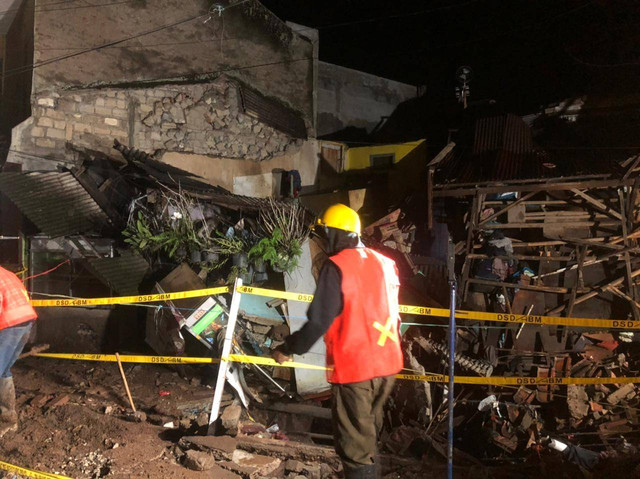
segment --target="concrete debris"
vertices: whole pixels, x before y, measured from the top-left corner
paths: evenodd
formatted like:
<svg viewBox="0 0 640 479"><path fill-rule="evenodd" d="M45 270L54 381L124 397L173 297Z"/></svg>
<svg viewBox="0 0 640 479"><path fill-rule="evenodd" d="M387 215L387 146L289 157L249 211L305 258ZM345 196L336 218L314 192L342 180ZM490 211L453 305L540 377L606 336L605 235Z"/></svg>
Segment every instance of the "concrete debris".
<svg viewBox="0 0 640 479"><path fill-rule="evenodd" d="M242 414L242 406L238 404L233 404L224 409L220 419L222 428L227 432L225 433L231 436L235 436L238 434L239 422L240 418Z"/></svg>
<svg viewBox="0 0 640 479"><path fill-rule="evenodd" d="M189 450L185 453L184 463L183 461L184 466L190 469L198 471L205 471L211 469L215 465L215 461L212 455L208 453L199 451Z"/></svg>

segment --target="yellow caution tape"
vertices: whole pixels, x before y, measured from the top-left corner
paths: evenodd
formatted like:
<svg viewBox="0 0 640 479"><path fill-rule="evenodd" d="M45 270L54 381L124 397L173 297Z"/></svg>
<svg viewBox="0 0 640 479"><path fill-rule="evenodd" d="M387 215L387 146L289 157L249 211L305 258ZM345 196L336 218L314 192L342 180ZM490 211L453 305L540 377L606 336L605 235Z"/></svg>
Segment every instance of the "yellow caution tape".
<svg viewBox="0 0 640 479"><path fill-rule="evenodd" d="M640 321L582 318L574 318L534 315L520 315L501 313L493 313L473 311L456 310L456 319L462 319L511 323L520 323L536 325L559 325L592 328L621 329L640 329ZM275 290L243 286L237 289L242 293L281 299L308 302L313 301L313 295L287 292ZM450 309L403 305L399 305L400 314L406 314L449 318Z"/></svg>
<svg viewBox="0 0 640 479"><path fill-rule="evenodd" d="M281 299L298 301L305 302L311 302L313 299L313 295L307 294L288 292L254 287L241 286L236 289L241 293Z"/></svg>
<svg viewBox="0 0 640 479"><path fill-rule="evenodd" d="M22 476L34 478L39 479L71 479L66 476L36 471L31 470L0 461L0 469Z"/></svg>
<svg viewBox="0 0 640 479"><path fill-rule="evenodd" d="M167 293L116 297L94 298L83 298L43 300L30 300L33 307L68 307L87 306L104 305L145 303L209 296L222 294L230 292L230 287L224 287L210 288L187 291Z"/></svg>
<svg viewBox="0 0 640 479"><path fill-rule="evenodd" d="M309 364L291 361L287 361L281 364L277 363L273 358L242 355L230 354L228 359L222 358L225 360L232 362L237 362L249 364L254 364L266 366L270 366L285 367L326 371L328 369L323 366Z"/></svg>
<svg viewBox="0 0 640 479"><path fill-rule="evenodd" d="M468 384L504 386L537 385L566 385L573 384L580 385L613 384L640 383L640 377L621 377L577 378L555 377L548 378L538 377L493 377L455 376L453 381L457 384ZM125 355L119 357L122 362L159 364L197 364L218 363L221 359L198 357L177 357ZM292 361L288 361L279 365L273 358L234 354L230 354L224 361L279 367L286 367L298 369L327 370L327 367ZM69 354L41 353L34 356L46 358L92 361L116 362L115 355L101 354ZM448 383L448 376L435 374L424 375L406 374L397 374L397 378L405 380L435 382Z"/></svg>
<svg viewBox="0 0 640 479"><path fill-rule="evenodd" d="M196 357L153 356L135 355L120 355L120 361L124 363L138 363L161 364L200 364L219 363L220 359L216 358ZM69 354L47 353L40 353L33 356L55 359L65 359L87 361L110 362L117 362L115 355L105 354Z"/></svg>

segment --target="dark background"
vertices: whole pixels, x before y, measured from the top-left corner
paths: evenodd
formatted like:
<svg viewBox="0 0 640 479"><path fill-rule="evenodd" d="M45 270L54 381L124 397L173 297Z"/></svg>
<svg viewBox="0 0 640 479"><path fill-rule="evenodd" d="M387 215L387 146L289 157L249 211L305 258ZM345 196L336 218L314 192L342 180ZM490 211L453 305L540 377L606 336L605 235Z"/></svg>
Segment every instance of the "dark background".
<svg viewBox="0 0 640 479"><path fill-rule="evenodd" d="M493 99L512 112L522 114L538 111L541 106L570 97L591 93L637 93L640 89L640 0L322 0L318 1L282 0L263 0L264 4L282 19L317 28L320 32L320 59L415 85L424 85L430 102L445 103L455 102L455 72L460 65L470 65L474 72L471 91L471 100Z"/></svg>

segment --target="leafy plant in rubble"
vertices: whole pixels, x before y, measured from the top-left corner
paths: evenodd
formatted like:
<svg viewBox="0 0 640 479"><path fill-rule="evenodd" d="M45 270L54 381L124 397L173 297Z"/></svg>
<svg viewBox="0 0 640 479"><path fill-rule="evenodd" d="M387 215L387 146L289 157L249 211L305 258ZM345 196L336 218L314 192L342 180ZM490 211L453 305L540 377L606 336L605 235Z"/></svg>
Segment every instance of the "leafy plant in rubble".
<svg viewBox="0 0 640 479"><path fill-rule="evenodd" d="M158 249L162 241L162 235L159 235L152 233L150 225L142 211L138 211L137 219L130 222L122 233L125 238L125 243L130 244L132 247L140 252L145 252L149 251L154 252Z"/></svg>
<svg viewBox="0 0 640 479"><path fill-rule="evenodd" d="M244 252L247 247L244 241L239 237L235 236L231 237L218 233L217 236L212 237L210 240L213 246L212 251L215 251L221 254L230 256Z"/></svg>
<svg viewBox="0 0 640 479"><path fill-rule="evenodd" d="M263 238L249 250L249 256L251 260L260 259L271 265L271 267L279 271L290 272L294 270L297 266L299 257L302 253L302 249L298 240L294 238L286 239L280 228L275 228L270 236Z"/></svg>

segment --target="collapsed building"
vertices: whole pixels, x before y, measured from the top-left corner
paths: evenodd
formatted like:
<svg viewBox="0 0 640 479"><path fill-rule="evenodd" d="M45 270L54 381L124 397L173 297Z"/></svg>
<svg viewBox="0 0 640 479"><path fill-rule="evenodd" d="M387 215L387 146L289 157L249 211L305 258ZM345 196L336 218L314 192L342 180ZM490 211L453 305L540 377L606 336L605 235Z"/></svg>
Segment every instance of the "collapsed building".
<svg viewBox="0 0 640 479"><path fill-rule="evenodd" d="M34 298L79 298L174 292L226 285L239 276L245 283L309 295L324 254L305 228L323 208L338 200L359 210L365 223L364 242L396 259L402 278L402 304L448 308L446 248L449 237L454 240L462 309L517 316L553 316L637 320L636 262L638 158L630 150L624 159L544 150L534 143L529 127L513 114L481 118L438 153L416 137L391 144L356 146L338 140L348 125L371 130L412 94L412 87L318 61L313 29L283 23L256 1L231 3L222 15L194 5L179 5L186 21L140 43L124 42L68 59L60 57L90 35L101 45L126 37L139 17L162 26L165 13L134 1L94 30L99 12L35 12L35 54L40 66L34 70L30 117L13 128L12 146L0 180L0 192L9 200L3 203L3 226L11 218L16 247L8 261L29 272L28 286ZM478 385L456 387L456 460L473 465L482 460L525 461L545 433L578 437L581 445L600 448L637 432L637 390L633 384L592 386L526 385L514 388ZM156 355L219 357L221 338L229 312L229 295L168 301L151 307L114 306L41 309L36 340L59 352L153 351ZM456 331L456 372L479 377L615 377L634 374L637 368L634 333L517 323L505 325L465 320ZM236 392L254 417L262 406L285 413L288 436L326 445L330 440L326 402L330 391L323 371L252 367L237 368ZM384 453L416 459L446 455L446 393L442 383L400 382L388 410L383 437ZM236 351L265 357L305 321L306 303L242 296ZM443 320L405 314L402 330L407 369L419 374L442 373L448 354ZM224 397L226 434L281 439L278 430L239 421L242 410L230 394ZM209 396L184 407L187 424L181 430L193 432L211 405ZM297 361L324 366L322 341ZM215 368L196 374L177 367L183 378L211 381ZM181 448L207 448L195 439L184 438ZM57 35L63 14L70 35ZM176 10L179 2L165 1L165 8ZM188 52L181 44L186 33L190 39Z"/></svg>

